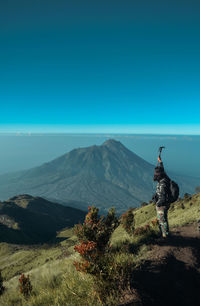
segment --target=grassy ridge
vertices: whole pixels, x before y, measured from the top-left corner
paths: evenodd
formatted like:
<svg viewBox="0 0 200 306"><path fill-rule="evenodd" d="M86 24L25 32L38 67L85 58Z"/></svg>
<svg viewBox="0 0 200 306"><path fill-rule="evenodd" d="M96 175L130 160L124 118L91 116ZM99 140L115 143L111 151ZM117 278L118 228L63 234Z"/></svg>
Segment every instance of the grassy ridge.
<svg viewBox="0 0 200 306"><path fill-rule="evenodd" d="M69 256L73 251L73 245L75 244L76 238L73 234L71 229L67 229L57 234L57 238L61 238L66 239L59 243L50 245L46 244L39 246L38 245L32 246L28 246L26 245L22 246L3 243L0 244L0 266L2 270L3 279L8 280L15 276L23 272L27 272L39 266L40 267L44 265L45 263L57 260L57 259L65 256Z"/></svg>
<svg viewBox="0 0 200 306"><path fill-rule="evenodd" d="M73 235L73 230L66 229L58 233L57 238L63 240L54 245L42 245L39 247L18 246L5 243L0 243L0 264L2 271L3 278L5 279L4 286L9 289L0 297L0 305L58 305L102 305L95 294L93 287L94 278L76 271L73 265L73 260L78 259L78 255L74 252L73 247L77 240L76 236ZM113 260L122 264L130 260L135 267L148 257L149 246L145 242L152 238L152 235L146 234L135 236L128 235L120 225L114 232L111 242L113 251ZM188 224L197 221L200 217L200 194L180 200L170 206L169 213L169 223L171 227ZM156 217L155 207L154 203L150 205L134 210L136 227L140 227L147 224ZM33 294L28 302L21 296L17 289L19 273L22 272L29 274L33 287ZM116 294L107 297L107 305L116 305L120 297Z"/></svg>
<svg viewBox="0 0 200 306"><path fill-rule="evenodd" d="M200 194L196 194L191 197L190 196L186 196L186 197L174 203L172 203L168 212L169 226L173 227L176 226L181 226L189 223L196 222L200 217ZM136 227L141 226L142 226L148 223L156 217L156 212L154 203L136 210L135 213L135 221Z"/></svg>
<svg viewBox="0 0 200 306"><path fill-rule="evenodd" d="M83 221L86 213L80 210L70 207L66 207L62 205L48 201L45 199L24 194L16 196L6 201L0 203L0 241L3 242L18 244L27 244L27 245L39 243L44 243L55 238L56 232L65 227L71 227L80 221Z"/></svg>

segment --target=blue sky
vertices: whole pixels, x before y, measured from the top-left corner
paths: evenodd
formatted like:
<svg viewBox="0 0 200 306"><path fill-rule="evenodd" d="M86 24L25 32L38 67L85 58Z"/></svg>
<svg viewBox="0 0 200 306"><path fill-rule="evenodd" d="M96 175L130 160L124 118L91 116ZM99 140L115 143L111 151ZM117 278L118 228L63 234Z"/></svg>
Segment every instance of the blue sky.
<svg viewBox="0 0 200 306"><path fill-rule="evenodd" d="M9 0L1 4L0 17L0 37L1 41L0 56L0 131L38 131L101 132L162 133L200 134L200 122L199 118L200 108L200 1L164 1L142 0L138 1L118 0L97 1L37 0L33 1Z"/></svg>

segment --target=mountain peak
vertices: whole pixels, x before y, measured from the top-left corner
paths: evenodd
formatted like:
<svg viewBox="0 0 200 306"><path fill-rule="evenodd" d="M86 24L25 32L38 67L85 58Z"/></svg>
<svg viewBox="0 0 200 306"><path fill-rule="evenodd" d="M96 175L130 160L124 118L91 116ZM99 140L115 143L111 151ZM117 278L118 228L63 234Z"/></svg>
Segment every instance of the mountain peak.
<svg viewBox="0 0 200 306"><path fill-rule="evenodd" d="M113 146L118 147L119 146L123 146L121 142L114 139L109 139L105 141L102 145L103 146L109 146L107 147Z"/></svg>

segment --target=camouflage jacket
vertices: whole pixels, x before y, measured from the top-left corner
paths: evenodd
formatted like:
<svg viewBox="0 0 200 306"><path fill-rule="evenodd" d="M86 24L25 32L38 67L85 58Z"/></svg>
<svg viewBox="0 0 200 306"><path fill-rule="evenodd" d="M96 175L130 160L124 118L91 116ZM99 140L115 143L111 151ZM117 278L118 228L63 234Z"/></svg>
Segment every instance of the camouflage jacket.
<svg viewBox="0 0 200 306"><path fill-rule="evenodd" d="M156 188L156 192L153 198L156 202L156 206L158 207L162 206L166 206L168 207L170 203L169 199L170 181L168 178L162 178L158 183Z"/></svg>

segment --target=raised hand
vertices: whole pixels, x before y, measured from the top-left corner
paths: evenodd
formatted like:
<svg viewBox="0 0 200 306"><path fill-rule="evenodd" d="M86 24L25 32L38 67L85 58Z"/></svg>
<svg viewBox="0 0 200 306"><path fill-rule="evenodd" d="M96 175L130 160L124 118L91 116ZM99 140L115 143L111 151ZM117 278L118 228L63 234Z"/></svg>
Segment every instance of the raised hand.
<svg viewBox="0 0 200 306"><path fill-rule="evenodd" d="M159 155L158 160L158 162L161 163L162 161Z"/></svg>

